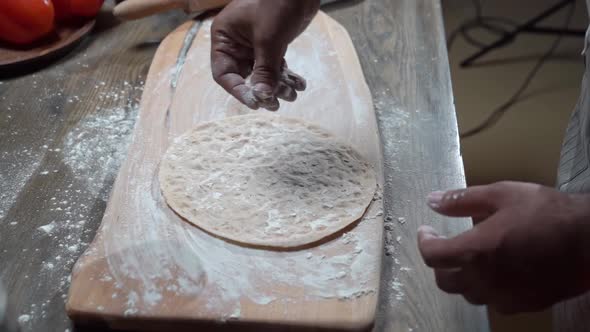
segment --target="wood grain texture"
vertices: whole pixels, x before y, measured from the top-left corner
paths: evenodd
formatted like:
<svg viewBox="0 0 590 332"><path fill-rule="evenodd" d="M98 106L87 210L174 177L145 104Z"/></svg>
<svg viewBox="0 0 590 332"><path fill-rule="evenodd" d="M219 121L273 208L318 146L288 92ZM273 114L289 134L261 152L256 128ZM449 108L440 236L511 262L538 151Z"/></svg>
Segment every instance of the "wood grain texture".
<svg viewBox="0 0 590 332"><path fill-rule="evenodd" d="M95 25L95 21L93 20L80 25L69 26L58 26L55 31L46 38L36 43L32 47L18 48L7 45L0 44L0 70L8 70L15 67L30 64L36 61L40 61L63 55L76 46L80 42L82 38L88 34Z"/></svg>
<svg viewBox="0 0 590 332"><path fill-rule="evenodd" d="M126 79L134 88L141 86L159 40L180 23L179 16L166 15L116 26L103 16L99 19L96 31L71 57L33 75L0 82L0 175L13 181L0 181L0 194L10 192L15 195L0 196L3 210L0 219L0 275L19 314L31 314L31 320L23 325L25 331L63 331L71 326L65 314L63 297L68 285L67 280L73 262L93 237L105 210L104 196L110 192L117 169L98 162L95 168L75 173L68 169L60 153L46 152L44 145L52 149L62 147L69 131L111 107L127 107L128 99L137 100L141 92L122 84ZM386 231L386 240L395 247L393 254L384 258L379 310L375 331L487 331L487 321L484 311L470 306L460 299L448 296L437 290L430 271L423 266L416 248L415 229L419 224L432 222L439 229L454 233L468 227L468 222L442 219L431 213L422 201L429 190L464 185L440 9L438 0L367 0L331 5L325 10L347 28L355 45L378 112L385 159L386 208L392 222L405 221ZM67 221L66 211L51 211L51 197L66 198L62 190L81 190L74 201L88 206L82 213L87 221L82 234L65 229L52 238L38 236L36 228L56 220ZM43 267L43 261L49 261L64 251L59 244L68 244L67 236L82 238L82 244L78 251L66 257L67 264L56 266L51 273ZM87 190L87 179L98 173L105 175L96 192ZM115 100L100 97L116 91L122 93L122 98ZM55 169L60 171L48 177L41 172ZM400 271L402 265L413 270ZM400 234L400 245L396 241L396 234ZM69 102L71 96L81 97Z"/></svg>
<svg viewBox="0 0 590 332"><path fill-rule="evenodd" d="M65 299L71 267L93 237L102 217L120 160L107 158L124 152L116 137L108 137L114 129L96 127L111 121L98 121L114 114L121 117L121 121L115 121L111 125L130 127L135 119L134 105L139 102L144 81L157 43L181 22L182 17L168 15L122 24L112 19L107 8L98 18L96 28L70 55L43 69L19 77L5 78L0 81L0 279L8 293L17 317L23 315L22 331L72 331L72 325L65 312ZM87 169L73 166L68 160L76 147L92 149L105 148L103 153L90 155L108 157L104 160L89 160ZM53 223L57 224L51 237L37 228ZM73 223L85 220L84 226L79 228L66 226L67 219ZM68 143L68 138L76 138L73 145ZM2 76L10 74L2 70Z"/></svg>
<svg viewBox="0 0 590 332"><path fill-rule="evenodd" d="M315 245L289 251L254 249L219 239L180 218L164 201L157 179L160 160L172 140L203 122L239 115L266 112L249 110L230 96L213 81L209 64L211 19L188 22L170 34L159 47L150 69L140 107L139 117L127 158L119 173L98 235L74 268L67 307L71 317L78 321L103 320L110 326L141 330L146 327L145 321L193 324L230 324L240 328L245 324L265 328L279 326L316 329L368 329L374 320L379 285L383 223L381 199L374 200L361 220ZM292 69L313 80L295 103L285 103L276 115L299 118L321 126L356 148L374 167L381 187L383 177L378 130L370 94L348 35L340 25L323 13L319 13L306 31L292 43L286 58Z"/></svg>
<svg viewBox="0 0 590 332"><path fill-rule="evenodd" d="M384 259L380 303L375 331L489 331L485 308L471 306L460 297L448 295L437 289L431 270L424 265L417 249L416 230L419 225L429 224L447 235L455 234L470 227L470 221L442 218L429 211L425 203L425 197L430 191L466 186L460 151L440 3L431 0L389 1L368 1L359 1L356 5L334 4L334 11L326 10L347 28L359 53L360 60L376 106L384 151L386 178L384 200L386 215L386 228L389 224L395 236L386 239L386 246L395 246Z"/></svg>

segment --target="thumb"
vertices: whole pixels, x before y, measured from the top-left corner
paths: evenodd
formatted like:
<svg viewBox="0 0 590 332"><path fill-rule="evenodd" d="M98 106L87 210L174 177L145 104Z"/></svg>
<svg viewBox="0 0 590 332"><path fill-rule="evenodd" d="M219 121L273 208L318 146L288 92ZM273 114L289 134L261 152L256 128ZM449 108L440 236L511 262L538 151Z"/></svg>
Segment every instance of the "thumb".
<svg viewBox="0 0 590 332"><path fill-rule="evenodd" d="M431 226L419 226L418 233L418 247L421 254L426 265L433 268L453 268L460 267L470 262L480 251L480 247L485 245L486 239L481 234L481 229L475 228L470 229L452 238L447 238L439 235Z"/></svg>
<svg viewBox="0 0 590 332"><path fill-rule="evenodd" d="M255 48L255 61L252 75L250 81L252 85L254 96L263 102L267 102L276 98L275 93L277 89L281 70L283 63L283 50L274 45L264 45Z"/></svg>
<svg viewBox="0 0 590 332"><path fill-rule="evenodd" d="M454 190L443 192L438 191L430 193L427 197L427 204L434 210L439 213L447 216L460 217L487 218L498 210L499 206L499 194L494 186L489 185L485 186L475 186L464 189Z"/></svg>

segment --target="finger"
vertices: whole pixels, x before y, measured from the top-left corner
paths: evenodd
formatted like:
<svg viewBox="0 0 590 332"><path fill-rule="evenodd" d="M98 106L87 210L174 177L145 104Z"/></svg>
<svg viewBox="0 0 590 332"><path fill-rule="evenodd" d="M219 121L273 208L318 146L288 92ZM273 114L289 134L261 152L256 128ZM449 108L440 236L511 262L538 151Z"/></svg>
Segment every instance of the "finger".
<svg viewBox="0 0 590 332"><path fill-rule="evenodd" d="M252 72L253 68L253 61L241 61L239 65L239 73L241 77L246 78L250 76Z"/></svg>
<svg viewBox="0 0 590 332"><path fill-rule="evenodd" d="M478 291L471 290L463 294L463 296L468 303L475 305L484 305L488 303L488 301L487 296Z"/></svg>
<svg viewBox="0 0 590 332"><path fill-rule="evenodd" d="M275 92L280 76L281 67L283 62L283 51L275 46L265 44L255 48L255 60L253 72L251 78L254 96L264 103L268 102L275 98Z"/></svg>
<svg viewBox="0 0 590 332"><path fill-rule="evenodd" d="M258 109L259 105L256 99L253 95L250 88L246 84L245 79L240 74L240 67L236 59L235 59L223 52L218 52L214 51L211 58L213 78L222 88L251 109Z"/></svg>
<svg viewBox="0 0 590 332"><path fill-rule="evenodd" d="M273 97L273 98L258 102L260 106L261 107L267 110L272 111L276 111L279 109L280 105L280 104L277 98L275 97Z"/></svg>
<svg viewBox="0 0 590 332"><path fill-rule="evenodd" d="M460 294L470 303L474 305L482 305L487 303L486 289L487 289L483 279L477 277L477 274L470 273L469 269L457 268L452 269L435 269L435 274L437 286L443 291L452 294Z"/></svg>
<svg viewBox="0 0 590 332"><path fill-rule="evenodd" d="M297 97L297 93L294 88L291 87L282 82L278 82L278 87L276 93L276 97L290 102L294 101Z"/></svg>
<svg viewBox="0 0 590 332"><path fill-rule="evenodd" d="M464 273L461 268L456 268L452 269L435 269L435 279L438 287L443 291L451 294L455 294L464 293L468 288L468 281Z"/></svg>
<svg viewBox="0 0 590 332"><path fill-rule="evenodd" d="M512 314L528 312L536 312L544 310L563 299L562 297L546 296L548 295L547 291L523 291L522 288L517 290L507 288L507 289L496 292L490 302L490 306L494 308L497 312L508 315ZM517 296L514 294L518 292Z"/></svg>
<svg viewBox="0 0 590 332"><path fill-rule="evenodd" d="M297 74L292 71L285 65L282 71L281 76L281 81L285 82L288 85L297 91L304 91L306 88L306 80L301 76Z"/></svg>
<svg viewBox="0 0 590 332"><path fill-rule="evenodd" d="M474 257L480 252L479 247L485 244L485 238L481 236L479 228L473 228L453 238L447 238L440 236L431 226L420 226L418 230L418 243L419 249L426 265L433 268L454 268L461 267L468 264L473 261Z"/></svg>
<svg viewBox="0 0 590 332"><path fill-rule="evenodd" d="M430 193L427 198L427 202L430 207L437 212L447 216L462 217L473 217L477 219L485 218L491 215L498 209L499 203L499 196L497 190L494 186L475 186L464 189L454 190L443 192L439 191Z"/></svg>
<svg viewBox="0 0 590 332"><path fill-rule="evenodd" d="M525 312L531 310L525 310L525 309L519 302L518 304L518 300L513 298L513 299L509 301L495 302L489 303L489 306L493 308L493 310L503 315L513 315L519 313Z"/></svg>
<svg viewBox="0 0 590 332"><path fill-rule="evenodd" d="M244 79L240 75L233 73L227 73L220 76L216 81L229 93L238 100L247 106L251 109L256 110L260 107L258 100L254 96L251 89L245 84Z"/></svg>
<svg viewBox="0 0 590 332"><path fill-rule="evenodd" d="M473 225L476 225L483 221L488 217L490 216L475 216L473 217L472 218Z"/></svg>

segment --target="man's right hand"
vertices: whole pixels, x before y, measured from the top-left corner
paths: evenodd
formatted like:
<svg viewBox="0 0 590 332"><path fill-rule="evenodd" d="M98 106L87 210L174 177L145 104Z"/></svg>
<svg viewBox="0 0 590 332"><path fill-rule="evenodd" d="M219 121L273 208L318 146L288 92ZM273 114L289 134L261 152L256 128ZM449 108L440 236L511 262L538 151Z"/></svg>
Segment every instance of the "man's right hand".
<svg viewBox="0 0 590 332"><path fill-rule="evenodd" d="M265 108L269 110L277 110L279 106L278 98L288 101L294 101L297 96L296 91L303 91L306 86L305 80L288 69L284 57L288 46L309 24L319 8L319 0L234 0L218 14L213 23L211 30L212 39L211 62L213 78L230 94L252 109ZM251 75L250 81L246 83L246 78Z"/></svg>

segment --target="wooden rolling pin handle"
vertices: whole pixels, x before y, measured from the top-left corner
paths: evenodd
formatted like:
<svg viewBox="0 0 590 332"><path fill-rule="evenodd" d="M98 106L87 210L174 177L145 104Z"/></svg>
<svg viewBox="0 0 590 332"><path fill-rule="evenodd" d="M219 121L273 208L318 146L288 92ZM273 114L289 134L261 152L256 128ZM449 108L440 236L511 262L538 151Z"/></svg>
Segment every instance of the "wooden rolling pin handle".
<svg viewBox="0 0 590 332"><path fill-rule="evenodd" d="M113 14L120 19L129 20L133 20L153 15L162 12L174 9L185 9L187 2L186 0L127 0L117 5L113 10Z"/></svg>
<svg viewBox="0 0 590 332"><path fill-rule="evenodd" d="M188 3L188 7L187 9L189 13L199 12L212 9L219 8L223 7L231 2L231 0L189 0Z"/></svg>
<svg viewBox="0 0 590 332"><path fill-rule="evenodd" d="M211 9L223 7L231 1L229 0L127 0L117 5L113 10L114 15L119 18L126 20L130 20L137 19L173 9L183 9L188 13L196 13Z"/></svg>

